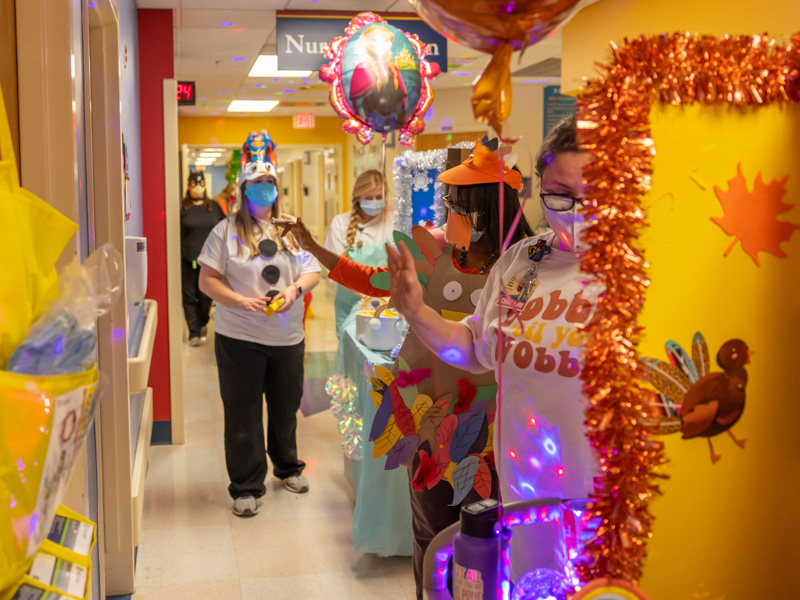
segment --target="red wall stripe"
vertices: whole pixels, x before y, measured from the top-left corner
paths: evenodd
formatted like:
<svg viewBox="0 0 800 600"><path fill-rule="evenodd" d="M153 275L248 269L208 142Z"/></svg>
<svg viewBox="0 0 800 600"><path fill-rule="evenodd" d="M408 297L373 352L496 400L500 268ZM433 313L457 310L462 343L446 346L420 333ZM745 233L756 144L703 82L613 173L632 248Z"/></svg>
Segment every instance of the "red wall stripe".
<svg viewBox="0 0 800 600"><path fill-rule="evenodd" d="M147 296L158 303L158 323L148 385L153 388L154 420L170 420L169 327L166 252L165 198L164 183L165 178L163 128L163 80L174 78L173 49L173 27L172 10L154 9L138 9L139 68L142 195L142 213L143 233L148 243L148 279Z"/></svg>

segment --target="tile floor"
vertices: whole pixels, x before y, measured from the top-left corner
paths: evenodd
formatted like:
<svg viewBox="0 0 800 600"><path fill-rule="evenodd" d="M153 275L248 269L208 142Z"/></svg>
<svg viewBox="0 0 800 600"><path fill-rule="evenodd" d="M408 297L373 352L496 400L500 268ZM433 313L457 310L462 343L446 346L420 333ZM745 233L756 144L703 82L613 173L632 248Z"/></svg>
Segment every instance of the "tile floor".
<svg viewBox="0 0 800 600"><path fill-rule="evenodd" d="M222 413L211 335L210 343L201 348L184 348L185 411L187 444L180 446L153 446L148 470L141 542L138 552L135 600L340 600L413 600L414 586L410 557L381 558L375 555L356 553L350 538L354 496L344 476L343 457L334 420L328 411L308 417L299 416L298 445L311 488L307 494L292 494L269 475L262 508L256 517L244 520L231 515L224 459ZM307 361L313 363L334 350L337 343L333 330L333 292L326 280L314 290L312 309L316 318L307 322Z"/></svg>

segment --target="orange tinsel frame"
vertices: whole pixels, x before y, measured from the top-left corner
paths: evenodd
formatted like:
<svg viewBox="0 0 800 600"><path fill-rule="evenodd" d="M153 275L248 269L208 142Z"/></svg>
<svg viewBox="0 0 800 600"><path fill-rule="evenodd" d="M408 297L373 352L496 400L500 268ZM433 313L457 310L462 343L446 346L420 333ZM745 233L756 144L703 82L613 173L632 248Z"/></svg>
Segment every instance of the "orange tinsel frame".
<svg viewBox="0 0 800 600"><path fill-rule="evenodd" d="M589 508L594 538L586 546L578 572L583 581L608 576L638 582L653 519L647 504L659 492L656 469L665 462L662 442L655 440L643 420L649 393L639 381L645 372L636 352L642 329L637 320L648 284L644 254L635 242L647 219L640 201L650 188L654 147L649 128L649 111L654 102L676 105L699 103L757 107L770 104L800 102L800 32L785 46L766 36L696 36L679 34L644 37L624 43L623 49L612 43L613 62L602 67L602 76L588 81L578 100L578 128L581 145L594 159L584 172L592 203L584 209L587 216L599 219L586 234L590 246L581 262L584 272L596 274L607 287L592 324L587 327L589 338L582 378L587 399L586 420L588 436L598 458L601 474Z"/></svg>

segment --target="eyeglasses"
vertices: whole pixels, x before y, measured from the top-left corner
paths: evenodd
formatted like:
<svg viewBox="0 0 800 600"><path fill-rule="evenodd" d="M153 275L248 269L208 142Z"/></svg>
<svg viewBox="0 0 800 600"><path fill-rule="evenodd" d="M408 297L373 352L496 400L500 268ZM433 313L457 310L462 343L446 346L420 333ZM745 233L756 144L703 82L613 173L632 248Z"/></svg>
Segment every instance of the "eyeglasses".
<svg viewBox="0 0 800 600"><path fill-rule="evenodd" d="M470 214L469 211L455 204L449 194L442 197L442 201L449 212L460 215L464 216L468 216Z"/></svg>
<svg viewBox="0 0 800 600"><path fill-rule="evenodd" d="M576 198L566 194L542 193L539 195L544 204L548 209L559 212L563 212L571 210L575 204L584 204L584 199L580 198Z"/></svg>

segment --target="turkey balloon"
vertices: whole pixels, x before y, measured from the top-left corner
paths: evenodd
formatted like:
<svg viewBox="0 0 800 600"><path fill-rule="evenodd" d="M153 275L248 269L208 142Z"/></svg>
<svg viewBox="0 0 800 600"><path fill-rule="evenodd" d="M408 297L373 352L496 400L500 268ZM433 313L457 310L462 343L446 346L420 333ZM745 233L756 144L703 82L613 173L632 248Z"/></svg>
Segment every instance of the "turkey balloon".
<svg viewBox="0 0 800 600"><path fill-rule="evenodd" d="M425 125L422 118L432 103L433 95L430 80L439 74L439 66L424 59L429 53L428 46L419 41L417 34L408 34L389 24L381 17L372 13L362 13L349 22L344 35L333 40L326 49L325 56L331 61L320 69L320 78L331 85L329 96L331 104L344 121L343 129L349 133L354 133L363 144L370 143L376 131L385 139L388 132L399 131L401 144L412 145L414 135L424 132Z"/></svg>

